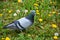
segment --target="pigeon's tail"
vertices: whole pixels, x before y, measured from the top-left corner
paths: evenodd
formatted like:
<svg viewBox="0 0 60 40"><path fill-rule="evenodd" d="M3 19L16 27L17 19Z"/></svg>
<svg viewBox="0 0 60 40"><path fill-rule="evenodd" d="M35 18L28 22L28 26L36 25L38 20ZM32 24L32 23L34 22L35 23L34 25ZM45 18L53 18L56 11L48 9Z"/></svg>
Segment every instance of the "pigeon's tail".
<svg viewBox="0 0 60 40"><path fill-rule="evenodd" d="M6 25L2 27L4 28L2 29L7 29L7 25Z"/></svg>
<svg viewBox="0 0 60 40"><path fill-rule="evenodd" d="M6 25L2 28L4 29L8 29L15 30L19 29L14 25L16 24L12 23L7 25Z"/></svg>

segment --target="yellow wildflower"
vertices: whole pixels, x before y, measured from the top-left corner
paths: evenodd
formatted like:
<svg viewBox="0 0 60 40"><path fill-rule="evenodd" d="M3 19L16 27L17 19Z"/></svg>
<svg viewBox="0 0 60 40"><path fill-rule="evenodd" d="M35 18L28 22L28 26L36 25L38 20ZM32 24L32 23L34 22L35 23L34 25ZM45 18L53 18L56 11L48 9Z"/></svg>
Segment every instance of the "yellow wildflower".
<svg viewBox="0 0 60 40"><path fill-rule="evenodd" d="M29 33L28 36L31 36Z"/></svg>
<svg viewBox="0 0 60 40"><path fill-rule="evenodd" d="M35 6L39 6L36 2L34 5Z"/></svg>
<svg viewBox="0 0 60 40"><path fill-rule="evenodd" d="M22 1L23 0L18 0L18 3L21 3Z"/></svg>
<svg viewBox="0 0 60 40"><path fill-rule="evenodd" d="M54 11L51 13L55 14L57 12Z"/></svg>
<svg viewBox="0 0 60 40"><path fill-rule="evenodd" d="M35 13L39 15L41 13Z"/></svg>
<svg viewBox="0 0 60 40"><path fill-rule="evenodd" d="M51 4L54 2L50 1L50 5Z"/></svg>
<svg viewBox="0 0 60 40"><path fill-rule="evenodd" d="M56 24L52 24L53 29L54 28L57 28L57 25Z"/></svg>
<svg viewBox="0 0 60 40"><path fill-rule="evenodd" d="M8 38L7 36L5 40L10 40L9 36Z"/></svg>
<svg viewBox="0 0 60 40"><path fill-rule="evenodd" d="M39 8L35 6L35 9L37 9Z"/></svg>
<svg viewBox="0 0 60 40"><path fill-rule="evenodd" d="M39 10L36 10L36 13L39 13Z"/></svg>
<svg viewBox="0 0 60 40"><path fill-rule="evenodd" d="M9 10L9 13L13 12L11 11L13 10Z"/></svg>
<svg viewBox="0 0 60 40"><path fill-rule="evenodd" d="M41 1L44 2L44 0Z"/></svg>
<svg viewBox="0 0 60 40"><path fill-rule="evenodd" d="M52 2L49 3L52 4Z"/></svg>
<svg viewBox="0 0 60 40"><path fill-rule="evenodd" d="M40 18L39 21L42 22L43 20L44 19Z"/></svg>
<svg viewBox="0 0 60 40"><path fill-rule="evenodd" d="M50 14L48 14L48 16L53 16Z"/></svg>
<svg viewBox="0 0 60 40"><path fill-rule="evenodd" d="M0 14L0 18L2 15L4 14Z"/></svg>
<svg viewBox="0 0 60 40"><path fill-rule="evenodd" d="M56 40L59 38L56 36L52 37Z"/></svg>

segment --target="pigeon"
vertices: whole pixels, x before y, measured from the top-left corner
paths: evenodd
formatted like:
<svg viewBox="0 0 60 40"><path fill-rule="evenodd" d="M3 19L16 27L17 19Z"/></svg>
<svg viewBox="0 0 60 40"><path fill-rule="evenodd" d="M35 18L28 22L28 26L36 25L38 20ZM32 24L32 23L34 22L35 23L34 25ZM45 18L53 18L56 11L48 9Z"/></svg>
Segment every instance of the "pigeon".
<svg viewBox="0 0 60 40"><path fill-rule="evenodd" d="M25 17L24 17L12 22L13 23L8 24L3 27L3 29L7 29L16 30L22 30L26 29L31 26L34 22L34 17L36 13L35 10L31 10L30 14Z"/></svg>

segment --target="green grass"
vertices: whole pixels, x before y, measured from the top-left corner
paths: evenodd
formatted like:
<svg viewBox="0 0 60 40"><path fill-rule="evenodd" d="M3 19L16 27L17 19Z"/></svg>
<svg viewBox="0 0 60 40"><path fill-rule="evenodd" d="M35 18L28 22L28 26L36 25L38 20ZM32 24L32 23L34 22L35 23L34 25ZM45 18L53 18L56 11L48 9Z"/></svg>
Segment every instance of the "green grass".
<svg viewBox="0 0 60 40"><path fill-rule="evenodd" d="M59 26L60 22L60 15L59 13L58 15L59 11L57 4L54 4L54 0L52 4L51 4L49 0L44 0L44 2L33 0L26 0L28 1L24 0L23 1L23 3L18 3L17 1L13 2L15 1L5 2L0 2L1 6L0 4L0 13L4 14L2 16L1 18L0 16L0 40L2 40L2 38L4 38L8 36L8 38L9 36L11 40L55 40L53 39L54 33L58 32L59 33L58 40L60 39L60 24ZM13 31L11 32L10 30L6 30L2 29L3 26L9 24L7 23L11 23L13 21L21 18L24 17L30 13L30 10L36 10L35 5L34 7L34 3L41 4L38 6L39 10L38 8L40 15L36 14L35 19L34 17L35 21L34 19L34 24L29 28L24 31L18 32L20 33ZM16 17L14 16L12 15L17 12L15 11L19 9L21 11ZM51 24L54 24L52 23L57 24L57 28L53 28L52 29ZM57 12L55 14L49 13L53 11L52 10L55 10ZM25 14L24 11L25 9L29 10L29 12ZM39 22L38 19L41 18L44 20L41 22ZM48 16L48 14L51 14L53 16ZM12 10L12 11L10 14L9 11ZM42 12L42 10L43 10L43 11Z"/></svg>

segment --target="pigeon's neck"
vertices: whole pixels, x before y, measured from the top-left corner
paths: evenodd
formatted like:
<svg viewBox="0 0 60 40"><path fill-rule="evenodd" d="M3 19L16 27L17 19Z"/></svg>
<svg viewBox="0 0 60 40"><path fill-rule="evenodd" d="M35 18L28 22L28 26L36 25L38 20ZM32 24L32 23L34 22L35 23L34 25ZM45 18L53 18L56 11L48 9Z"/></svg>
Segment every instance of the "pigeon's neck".
<svg viewBox="0 0 60 40"><path fill-rule="evenodd" d="M34 15L31 14L26 17L26 18L32 22L34 22Z"/></svg>

